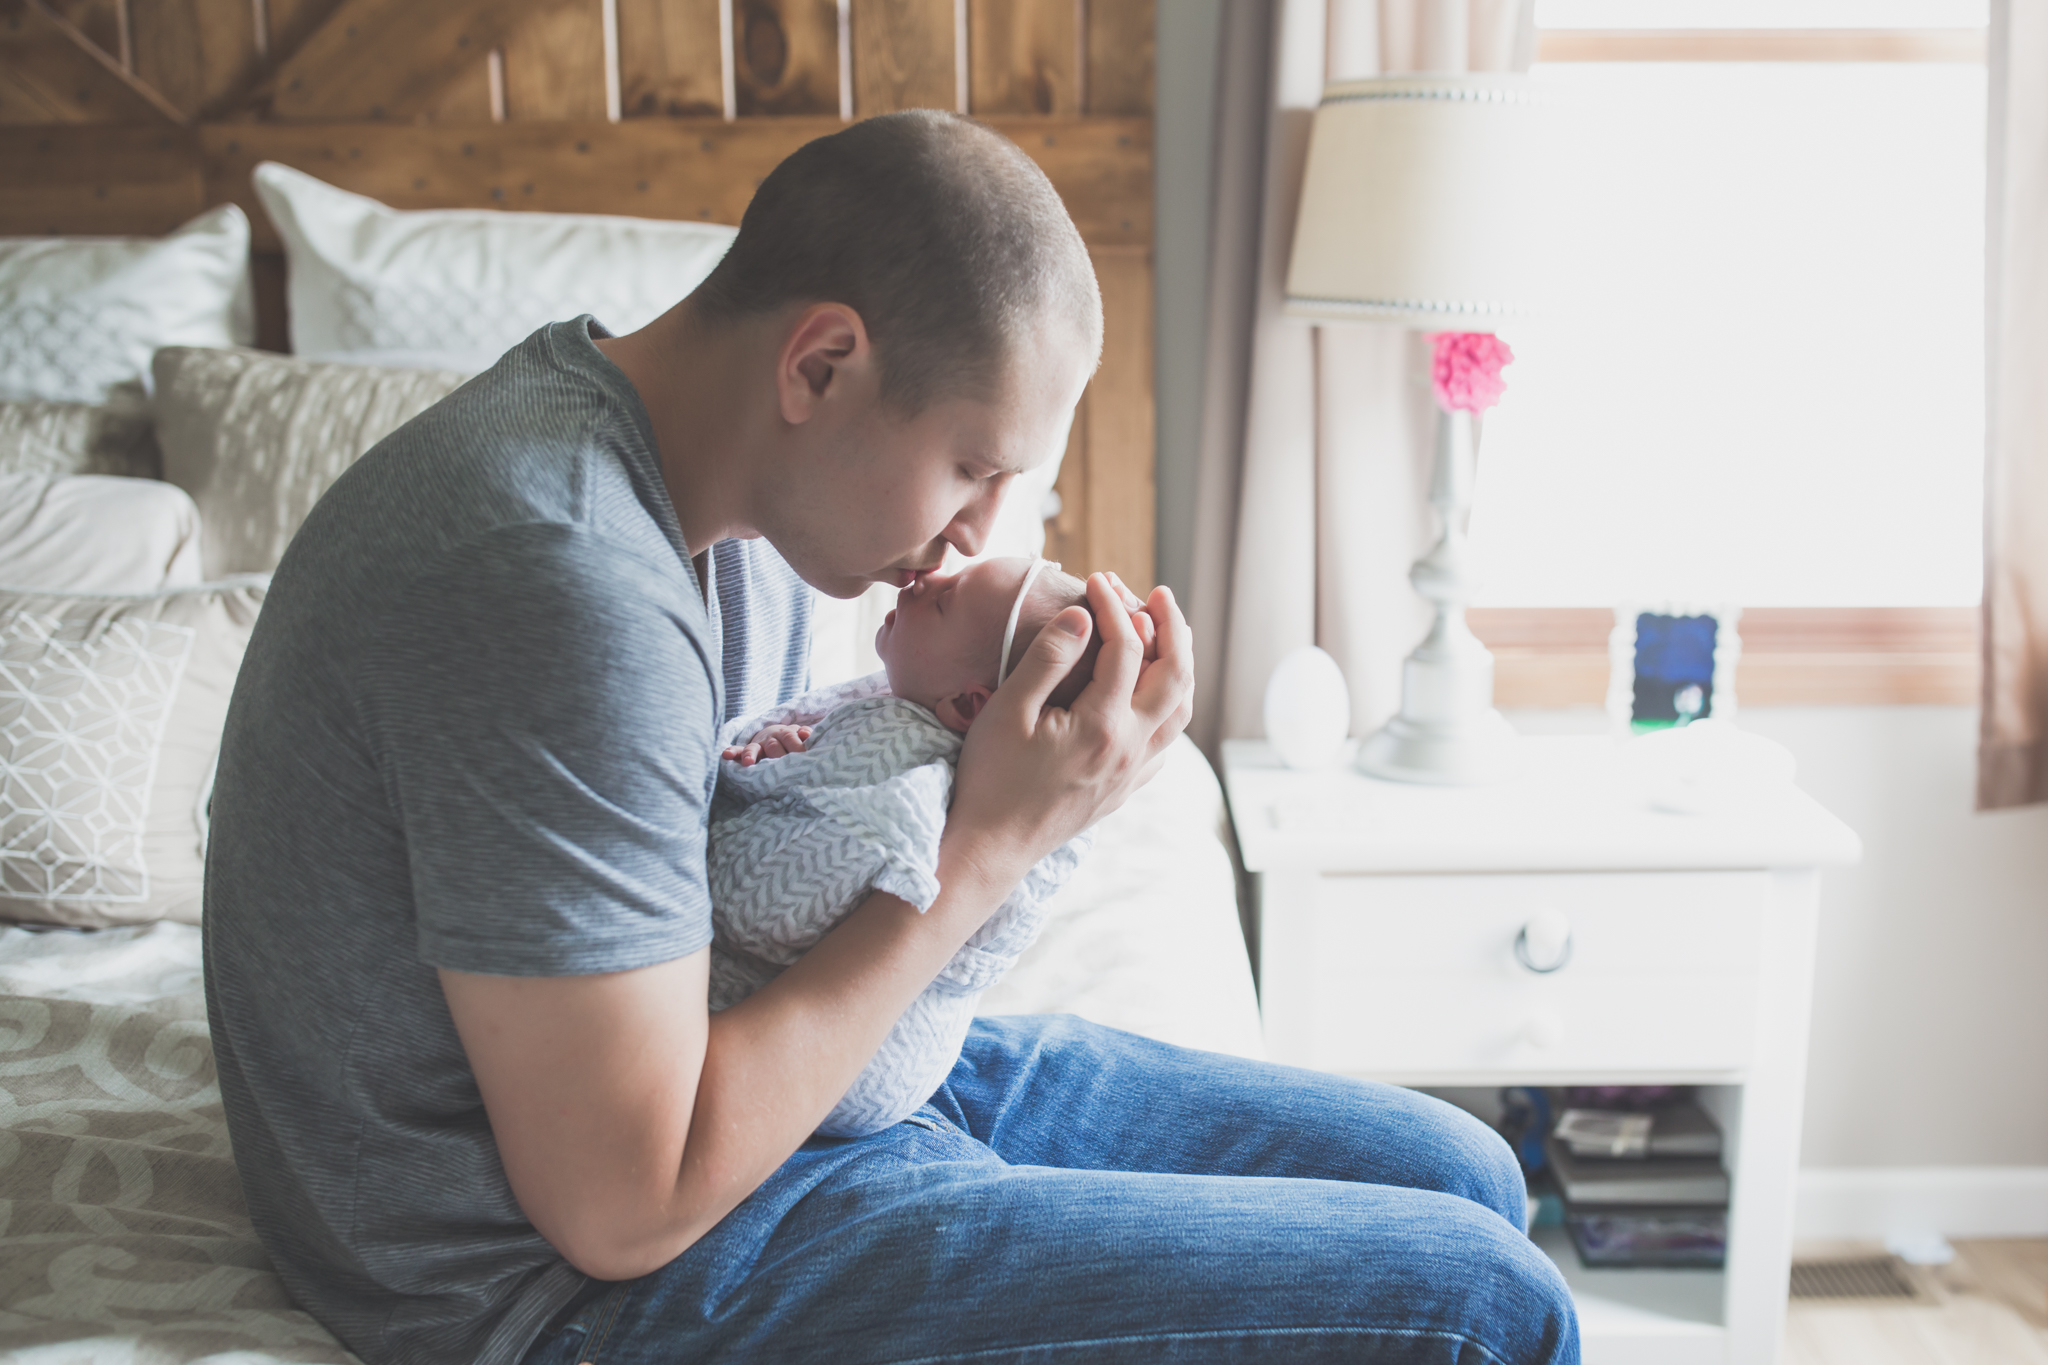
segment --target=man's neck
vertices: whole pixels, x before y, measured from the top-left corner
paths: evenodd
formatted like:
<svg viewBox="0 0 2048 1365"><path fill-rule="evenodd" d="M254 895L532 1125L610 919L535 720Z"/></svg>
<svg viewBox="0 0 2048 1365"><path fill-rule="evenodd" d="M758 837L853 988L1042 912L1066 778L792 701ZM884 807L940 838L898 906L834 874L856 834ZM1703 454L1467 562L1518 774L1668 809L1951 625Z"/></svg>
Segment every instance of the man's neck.
<svg viewBox="0 0 2048 1365"><path fill-rule="evenodd" d="M720 539L758 534L746 515L750 453L759 447L762 419L773 415L773 394L744 327L721 329L714 335L697 322L682 304L641 331L595 343L632 383L649 415L656 446L655 454L690 554L695 558Z"/></svg>

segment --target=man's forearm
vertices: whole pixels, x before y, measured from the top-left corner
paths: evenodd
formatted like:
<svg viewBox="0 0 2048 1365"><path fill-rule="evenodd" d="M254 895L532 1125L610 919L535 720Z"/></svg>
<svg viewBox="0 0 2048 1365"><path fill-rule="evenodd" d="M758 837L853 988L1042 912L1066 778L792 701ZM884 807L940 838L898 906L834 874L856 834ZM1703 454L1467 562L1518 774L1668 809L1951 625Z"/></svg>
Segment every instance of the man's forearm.
<svg viewBox="0 0 2048 1365"><path fill-rule="evenodd" d="M687 1246L756 1189L816 1129L875 1053L906 1009L1009 893L1023 873L998 853L942 847L940 896L923 915L895 896L876 892L773 982L713 1018L677 1187L676 1209L687 1211Z"/></svg>

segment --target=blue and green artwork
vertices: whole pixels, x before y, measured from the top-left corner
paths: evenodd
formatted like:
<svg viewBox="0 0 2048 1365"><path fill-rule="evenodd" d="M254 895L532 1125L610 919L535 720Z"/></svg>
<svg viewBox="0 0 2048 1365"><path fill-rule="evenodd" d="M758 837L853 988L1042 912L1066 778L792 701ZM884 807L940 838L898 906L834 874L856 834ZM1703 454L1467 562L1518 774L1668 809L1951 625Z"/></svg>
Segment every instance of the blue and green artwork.
<svg viewBox="0 0 2048 1365"><path fill-rule="evenodd" d="M1711 715L1713 699L1714 654L1720 623L1711 615L1674 616L1644 612L1637 616L1634 658L1634 690L1630 729L1637 733L1680 726Z"/></svg>

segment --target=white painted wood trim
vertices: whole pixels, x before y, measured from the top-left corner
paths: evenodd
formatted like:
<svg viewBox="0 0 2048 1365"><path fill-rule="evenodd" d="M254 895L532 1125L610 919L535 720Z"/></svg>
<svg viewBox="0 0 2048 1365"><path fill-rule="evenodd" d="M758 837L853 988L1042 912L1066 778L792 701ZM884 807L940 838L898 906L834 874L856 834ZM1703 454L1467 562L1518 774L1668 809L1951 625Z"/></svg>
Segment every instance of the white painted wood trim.
<svg viewBox="0 0 2048 1365"><path fill-rule="evenodd" d="M1881 1239L1895 1234L1936 1233L1946 1237L2048 1237L2048 1166L1981 1167L1805 1168L1799 1174L1794 1232L1799 1239Z"/></svg>

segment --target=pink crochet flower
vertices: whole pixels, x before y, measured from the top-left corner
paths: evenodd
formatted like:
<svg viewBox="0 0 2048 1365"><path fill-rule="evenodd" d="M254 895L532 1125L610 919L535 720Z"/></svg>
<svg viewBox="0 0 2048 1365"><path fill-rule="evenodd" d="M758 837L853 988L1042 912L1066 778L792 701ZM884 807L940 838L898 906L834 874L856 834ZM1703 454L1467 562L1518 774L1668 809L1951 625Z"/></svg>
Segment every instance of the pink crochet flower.
<svg viewBox="0 0 2048 1365"><path fill-rule="evenodd" d="M1446 332L1433 335L1433 373L1436 398L1444 409L1480 412L1497 404L1506 388L1500 370L1515 359L1509 346L1491 333Z"/></svg>

